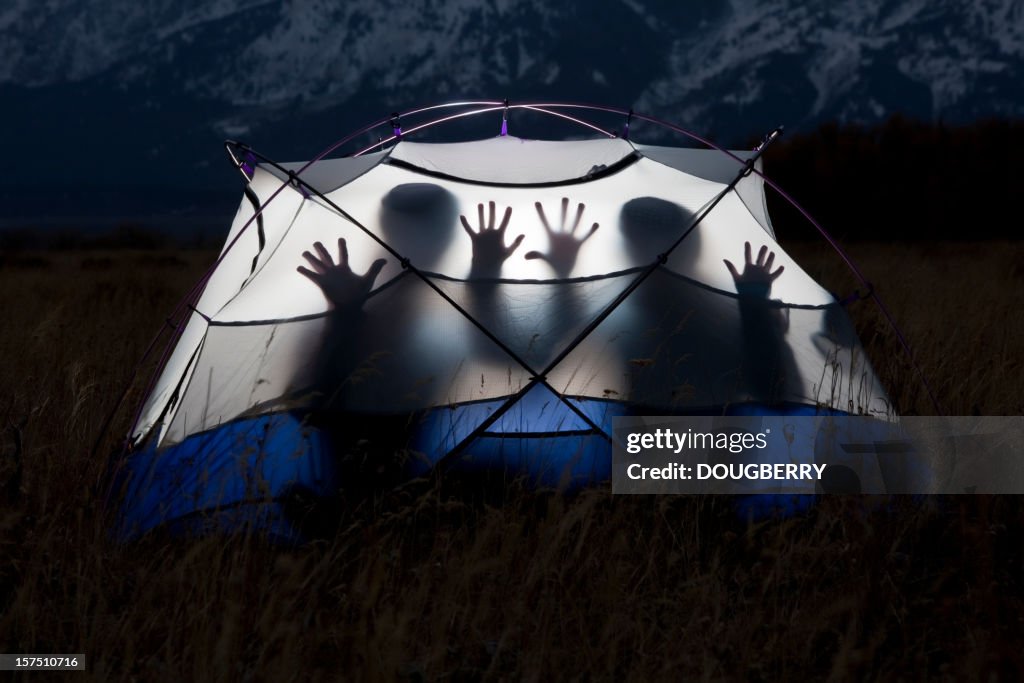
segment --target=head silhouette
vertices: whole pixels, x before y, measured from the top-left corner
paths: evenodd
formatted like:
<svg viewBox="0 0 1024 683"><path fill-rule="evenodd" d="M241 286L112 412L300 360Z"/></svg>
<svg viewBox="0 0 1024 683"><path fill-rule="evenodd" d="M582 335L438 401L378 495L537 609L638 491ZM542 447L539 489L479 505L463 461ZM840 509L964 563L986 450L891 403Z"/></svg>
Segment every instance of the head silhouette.
<svg viewBox="0 0 1024 683"><path fill-rule="evenodd" d="M623 204L620 216L620 223L630 267L649 265L681 236L693 220L694 214L678 204L654 197L637 197ZM673 252L676 268L693 263L699 250L699 231L693 231Z"/></svg>
<svg viewBox="0 0 1024 683"><path fill-rule="evenodd" d="M454 229L457 223L457 204L454 196L442 187L432 183L409 183L396 186L382 198L380 213L380 222L384 239L399 253L417 267L428 270L437 266L455 234Z"/></svg>

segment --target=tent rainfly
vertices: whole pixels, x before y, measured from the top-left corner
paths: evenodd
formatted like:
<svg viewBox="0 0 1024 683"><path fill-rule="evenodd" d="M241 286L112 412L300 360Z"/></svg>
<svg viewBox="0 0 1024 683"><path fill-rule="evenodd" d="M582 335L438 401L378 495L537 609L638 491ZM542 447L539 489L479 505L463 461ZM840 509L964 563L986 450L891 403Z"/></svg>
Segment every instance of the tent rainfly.
<svg viewBox="0 0 1024 683"><path fill-rule="evenodd" d="M375 152L308 163L270 163L239 144L230 148L249 182L223 249L137 415L123 477L122 527L129 538L164 524L176 529L253 524L270 534L293 539L299 533L285 509L289 495L326 496L345 485L341 455L369 442L372 457L388 459L403 451L406 476L423 474L440 465L520 474L542 485L579 486L611 477L611 418L624 415L805 414L887 414L888 401L840 304L777 244L766 206L759 150L729 156L717 150L644 145L619 137L565 141L523 140L509 135L455 144L410 141L397 131L393 144Z"/></svg>

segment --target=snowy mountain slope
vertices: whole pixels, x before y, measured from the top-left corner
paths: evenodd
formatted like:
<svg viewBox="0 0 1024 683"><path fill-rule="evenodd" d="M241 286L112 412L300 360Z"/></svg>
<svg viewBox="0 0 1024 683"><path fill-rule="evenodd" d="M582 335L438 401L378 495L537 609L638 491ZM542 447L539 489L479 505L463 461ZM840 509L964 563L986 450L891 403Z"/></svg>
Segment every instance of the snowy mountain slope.
<svg viewBox="0 0 1024 683"><path fill-rule="evenodd" d="M872 123L898 112L917 118L962 121L985 116L1024 116L1024 0L830 0L703 0L687 3L659 0L554 3L538 0L497 0L483 5L465 0L387 0L338 3L321 0L155 0L82 3L75 0L10 0L0 11L0 93L6 125L0 135L0 154L19 159L19 173L5 184L79 183L86 159L105 159L90 169L89 182L105 186L126 182L205 184L223 172L219 140L238 136L277 156L305 156L357 125L406 106L467 97L552 98L606 102L660 115L728 143L742 142L781 123L799 130L827 120Z"/></svg>
<svg viewBox="0 0 1024 683"><path fill-rule="evenodd" d="M1024 71L1024 3L1018 1L956 2L874 0L870 2L809 2L733 0L730 15L675 40L669 57L670 71L647 88L637 105L648 110L676 109L684 120L712 123L723 114L728 118L760 115L758 109L778 110L790 124L807 125L833 119L848 122L874 122L898 112L926 119L944 118L958 120L990 115L1020 116L1024 111L1024 92L1016 85ZM720 97L704 99L700 94L711 92Z"/></svg>

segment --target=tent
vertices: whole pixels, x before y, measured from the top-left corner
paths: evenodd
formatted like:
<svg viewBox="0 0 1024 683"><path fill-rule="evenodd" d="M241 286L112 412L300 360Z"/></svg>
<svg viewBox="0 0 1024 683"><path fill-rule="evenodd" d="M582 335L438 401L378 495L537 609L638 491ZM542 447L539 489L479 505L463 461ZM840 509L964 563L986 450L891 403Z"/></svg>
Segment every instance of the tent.
<svg viewBox="0 0 1024 683"><path fill-rule="evenodd" d="M130 537L165 524L177 529L251 524L286 539L298 534L287 509L290 496L328 496L346 481L339 454L370 447L365 456L388 461L400 452L403 477L425 474L438 467L503 472L545 485L573 487L609 479L612 418L622 415L756 413L885 415L889 403L841 306L778 245L766 205L760 153L640 144L614 133L563 140L525 139L506 134L463 142L420 142L392 120L393 134L355 155L280 165L235 142L228 147L247 184L220 257L189 301L168 353L133 424L123 476L122 530Z"/></svg>

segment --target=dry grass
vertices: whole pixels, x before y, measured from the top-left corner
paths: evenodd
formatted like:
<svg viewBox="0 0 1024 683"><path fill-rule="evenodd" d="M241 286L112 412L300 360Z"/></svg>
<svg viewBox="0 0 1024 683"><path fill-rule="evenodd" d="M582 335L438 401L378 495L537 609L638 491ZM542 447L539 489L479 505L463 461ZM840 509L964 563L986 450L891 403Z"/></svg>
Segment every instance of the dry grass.
<svg viewBox="0 0 1024 683"><path fill-rule="evenodd" d="M190 541L152 537L125 547L111 542L100 507L106 460L89 456L96 433L149 338L212 255L183 252L52 253L7 255L1 270L0 427L4 430L0 475L0 651L14 653L84 652L92 680L303 680L654 679L924 678L1020 679L1024 509L1016 498L964 497L928 503L894 499L867 509L861 500L826 499L805 518L754 524L742 522L725 499L653 497L613 499L603 490L571 498L511 490L501 506L446 495L434 483L393 493L347 508L330 538L299 549L270 548L253 535ZM900 321L947 413L1022 414L1024 405L1019 383L1024 355L1024 247L1016 244L862 245L852 251ZM853 309L876 367L904 411L931 412L926 395L869 303ZM797 244L791 249L813 275L838 292L849 291L836 258ZM120 415L113 432L124 434L128 415Z"/></svg>
<svg viewBox="0 0 1024 683"><path fill-rule="evenodd" d="M893 244L868 243L854 244L848 250L890 310L907 339L922 370L945 415L1024 415L1024 395L1015 379L1024 374L1024 244L1008 242L977 243ZM850 307L869 356L903 414L935 414L932 402L878 308L868 300ZM817 245L797 244L787 248L814 278L843 297L858 287L836 256Z"/></svg>

